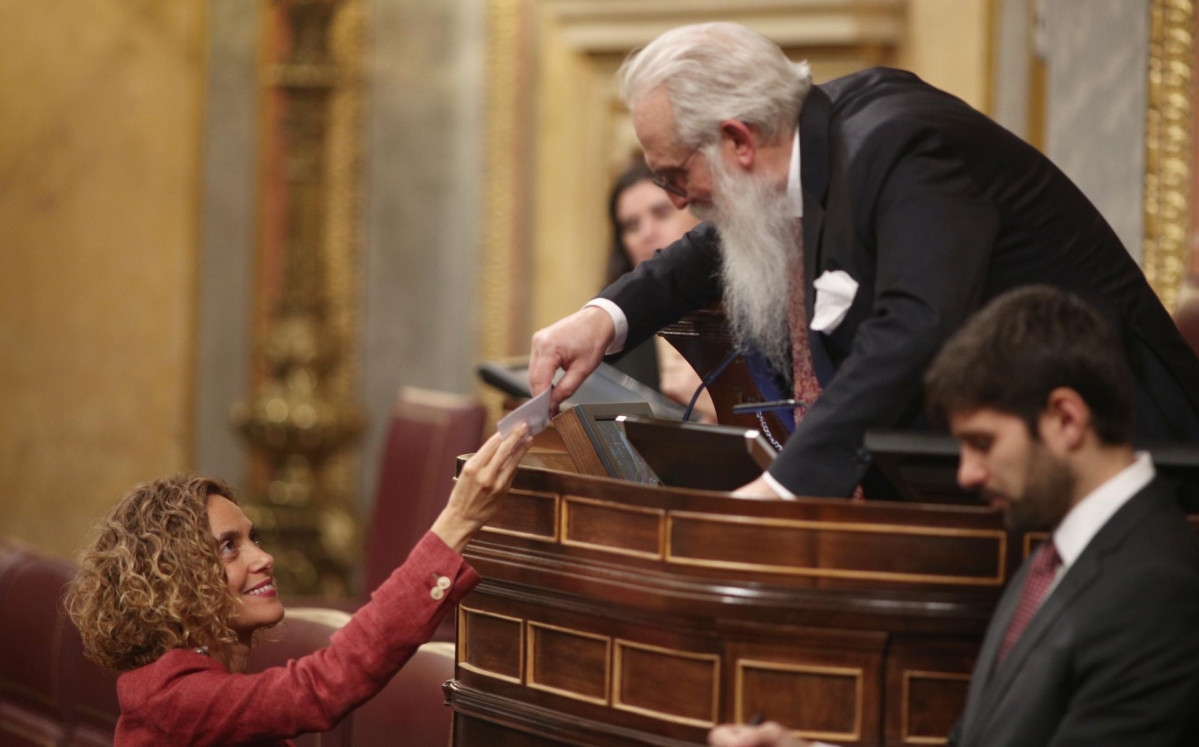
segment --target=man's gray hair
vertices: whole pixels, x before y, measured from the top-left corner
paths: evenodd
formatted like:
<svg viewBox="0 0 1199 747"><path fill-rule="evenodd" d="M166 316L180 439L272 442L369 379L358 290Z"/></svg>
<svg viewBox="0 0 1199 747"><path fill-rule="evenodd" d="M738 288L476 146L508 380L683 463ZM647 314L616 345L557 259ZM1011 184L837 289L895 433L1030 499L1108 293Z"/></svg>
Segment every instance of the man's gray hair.
<svg viewBox="0 0 1199 747"><path fill-rule="evenodd" d="M620 97L632 109L645 97L664 86L672 105L675 135L680 145L697 147L716 139L720 122L728 119L739 120L756 128L768 143L789 132L797 120L802 104L812 85L810 70L807 62L791 63L777 44L739 24L717 22L680 27L662 34L644 48L630 55L617 73Z"/></svg>

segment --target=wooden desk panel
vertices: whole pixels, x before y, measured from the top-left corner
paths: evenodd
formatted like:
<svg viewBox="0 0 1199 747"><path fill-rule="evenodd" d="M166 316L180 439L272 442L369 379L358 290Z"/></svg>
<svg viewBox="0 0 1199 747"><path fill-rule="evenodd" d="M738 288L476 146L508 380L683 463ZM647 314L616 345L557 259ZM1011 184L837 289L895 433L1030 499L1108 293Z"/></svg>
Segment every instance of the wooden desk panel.
<svg viewBox="0 0 1199 747"><path fill-rule="evenodd" d="M940 744L962 705L979 640L1003 584L1022 555L1022 539L1007 536L1000 513L986 508L858 503L834 500L746 501L718 493L652 487L523 466L517 476L513 499L467 549L466 557L485 579L459 608L457 679L447 685L459 745L502 744L672 745L702 744L712 724L764 715L807 737L849 746Z"/></svg>

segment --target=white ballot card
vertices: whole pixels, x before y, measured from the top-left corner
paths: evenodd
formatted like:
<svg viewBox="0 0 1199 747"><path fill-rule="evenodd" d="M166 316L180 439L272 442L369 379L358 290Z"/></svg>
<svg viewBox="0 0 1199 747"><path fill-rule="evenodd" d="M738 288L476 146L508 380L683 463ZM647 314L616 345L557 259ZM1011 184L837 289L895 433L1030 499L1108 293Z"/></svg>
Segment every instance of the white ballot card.
<svg viewBox="0 0 1199 747"><path fill-rule="evenodd" d="M550 402L550 397L553 387L549 387L541 394L533 398L510 413L497 423L497 428L501 436L505 437L521 423L527 423L529 427L528 435L533 436L539 434L548 427L550 420L549 406Z"/></svg>

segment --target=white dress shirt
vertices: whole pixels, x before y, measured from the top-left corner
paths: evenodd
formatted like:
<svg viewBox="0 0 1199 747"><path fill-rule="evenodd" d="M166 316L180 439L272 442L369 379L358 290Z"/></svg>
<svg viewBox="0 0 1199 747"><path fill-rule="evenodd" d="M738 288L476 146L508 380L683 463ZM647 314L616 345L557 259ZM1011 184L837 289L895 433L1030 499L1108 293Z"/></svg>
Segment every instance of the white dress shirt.
<svg viewBox="0 0 1199 747"><path fill-rule="evenodd" d="M1043 599L1047 599L1061 579L1095 536L1118 510L1154 479L1156 472L1148 452L1138 452L1134 462L1101 485L1081 500L1067 513L1053 533L1053 541L1061 560L1052 584Z"/></svg>

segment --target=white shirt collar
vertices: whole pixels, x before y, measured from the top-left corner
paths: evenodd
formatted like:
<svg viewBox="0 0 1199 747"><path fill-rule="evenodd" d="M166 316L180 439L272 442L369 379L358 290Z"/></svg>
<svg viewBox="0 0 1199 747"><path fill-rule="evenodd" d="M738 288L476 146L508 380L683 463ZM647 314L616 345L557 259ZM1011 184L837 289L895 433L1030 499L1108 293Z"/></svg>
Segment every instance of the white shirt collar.
<svg viewBox="0 0 1199 747"><path fill-rule="evenodd" d="M1086 496L1069 511L1053 533L1053 540L1062 561L1063 571L1074 563L1094 537L1115 513L1155 478L1155 469L1148 452L1137 452L1135 461Z"/></svg>
<svg viewBox="0 0 1199 747"><path fill-rule="evenodd" d="M803 209L802 189L800 179L800 147L799 134L797 125L793 139L787 187L787 196L789 203L795 207L792 217L803 217Z"/></svg>

